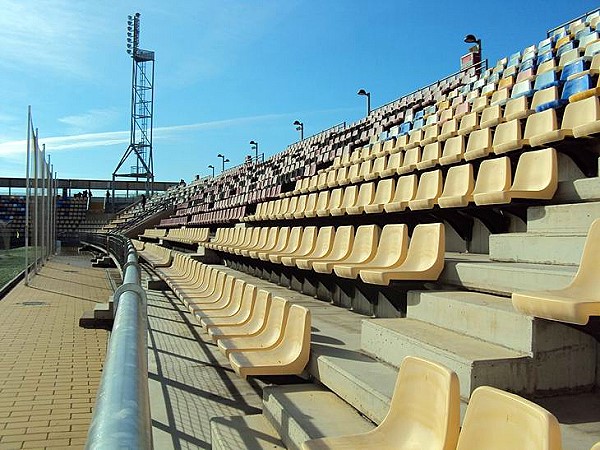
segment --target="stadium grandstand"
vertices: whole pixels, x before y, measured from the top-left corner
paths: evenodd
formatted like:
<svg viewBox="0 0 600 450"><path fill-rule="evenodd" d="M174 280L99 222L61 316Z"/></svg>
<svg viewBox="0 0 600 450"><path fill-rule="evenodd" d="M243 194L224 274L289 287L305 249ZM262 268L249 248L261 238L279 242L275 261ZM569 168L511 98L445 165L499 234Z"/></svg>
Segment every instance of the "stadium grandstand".
<svg viewBox="0 0 600 450"><path fill-rule="evenodd" d="M369 106L366 117L351 123L341 123L292 144L269 158L250 157L242 164L190 182L158 184L148 197L135 195L115 211L115 191L81 196L60 195L58 180L35 174L49 188L30 204L17 194L0 196L0 234L6 253L0 259L17 258L10 249L34 246L35 254L25 251L26 271L12 274L0 295L0 335L8 349L0 358L0 449L60 447L112 448L317 449L551 449L600 450L600 26L600 7L553 27L526 48L506 49L506 56L495 61L481 59L481 41L469 34L464 41L474 44L460 70L375 109ZM44 333L27 340L38 326Z"/></svg>

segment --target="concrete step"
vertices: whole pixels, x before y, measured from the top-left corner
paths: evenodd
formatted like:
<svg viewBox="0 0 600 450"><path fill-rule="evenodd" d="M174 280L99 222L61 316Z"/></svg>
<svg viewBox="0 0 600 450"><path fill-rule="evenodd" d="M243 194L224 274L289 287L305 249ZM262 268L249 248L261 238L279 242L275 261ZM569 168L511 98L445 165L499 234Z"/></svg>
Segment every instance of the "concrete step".
<svg viewBox="0 0 600 450"><path fill-rule="evenodd" d="M361 352L333 348L317 349L313 347L308 368L309 372L320 382L375 423L380 423L387 413L398 375L398 369L383 363Z"/></svg>
<svg viewBox="0 0 600 450"><path fill-rule="evenodd" d="M321 387L310 384L275 386L265 387L263 391L263 413L280 436L285 446L290 450L299 450L303 442L307 440L327 436L336 436L367 432L374 428L373 424L364 418L354 409L334 394Z"/></svg>
<svg viewBox="0 0 600 450"><path fill-rule="evenodd" d="M417 320L406 318L402 319L371 319L363 321L362 338L362 347L366 352L391 365L398 366L405 356L412 355L438 362L456 371L461 383L461 395L465 400L477 386L488 385L526 395L589 390L595 385L596 362L598 357L596 341L590 336L578 330L559 323L540 320L535 320L534 345L535 352L532 358L525 354Z"/></svg>
<svg viewBox="0 0 600 450"><path fill-rule="evenodd" d="M544 290L560 289L569 284L578 269L574 266L533 264L529 263L501 262L491 261L487 255L475 254L446 253L445 269L439 277L439 282L466 287L473 290L504 295L509 295L517 291Z"/></svg>
<svg viewBox="0 0 600 450"><path fill-rule="evenodd" d="M254 450L285 450L285 446L279 437L276 431L263 414L244 416L218 417L212 418L210 422L211 438L212 450L237 450L241 449Z"/></svg>
<svg viewBox="0 0 600 450"><path fill-rule="evenodd" d="M596 218L600 218L600 202L587 202L582 203L554 205L530 207L527 212L527 231L531 232L550 233L561 233L586 234L591 224Z"/></svg>
<svg viewBox="0 0 600 450"><path fill-rule="evenodd" d="M566 181L562 181L558 183L558 188L552 200L556 202L571 203L581 201L596 201L600 200L600 177L594 177L590 178L583 178Z"/></svg>
<svg viewBox="0 0 600 450"><path fill-rule="evenodd" d="M534 232L525 233L516 233L494 234L489 236L489 251L490 259L495 261L518 262L558 265L579 265L587 234Z"/></svg>
<svg viewBox="0 0 600 450"><path fill-rule="evenodd" d="M438 362L455 371L460 379L461 396L466 400L475 388L481 385L489 385L517 392L524 391L526 382L527 355L417 320L406 318L402 319L371 319L363 321L362 336L362 347L366 352L397 368L405 357L411 355Z"/></svg>
<svg viewBox="0 0 600 450"><path fill-rule="evenodd" d="M520 352L531 356L534 350L533 345L534 322L533 318L519 313L513 308L510 298L470 291L409 291L408 298L407 317L441 327Z"/></svg>

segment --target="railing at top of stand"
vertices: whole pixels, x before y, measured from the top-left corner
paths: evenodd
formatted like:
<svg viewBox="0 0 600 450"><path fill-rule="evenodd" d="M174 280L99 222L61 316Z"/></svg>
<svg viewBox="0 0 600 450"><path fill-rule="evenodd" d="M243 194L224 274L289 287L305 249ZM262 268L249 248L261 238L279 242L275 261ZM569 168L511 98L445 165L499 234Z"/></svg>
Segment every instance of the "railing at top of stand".
<svg viewBox="0 0 600 450"><path fill-rule="evenodd" d="M584 19L588 16L596 12L600 11L600 8L596 8L594 9L589 11L583 14L555 27L548 30L547 33L547 37L550 37L555 31L565 27L578 20L583 19Z"/></svg>
<svg viewBox="0 0 600 450"><path fill-rule="evenodd" d="M147 348L147 331L146 296L140 282L141 273L136 250L130 240L121 235L87 234L81 242L103 247L119 262L123 277L123 284L114 292L114 321L103 372L95 404L94 413L87 437L86 450L123 448L138 449L153 449L148 387Z"/></svg>

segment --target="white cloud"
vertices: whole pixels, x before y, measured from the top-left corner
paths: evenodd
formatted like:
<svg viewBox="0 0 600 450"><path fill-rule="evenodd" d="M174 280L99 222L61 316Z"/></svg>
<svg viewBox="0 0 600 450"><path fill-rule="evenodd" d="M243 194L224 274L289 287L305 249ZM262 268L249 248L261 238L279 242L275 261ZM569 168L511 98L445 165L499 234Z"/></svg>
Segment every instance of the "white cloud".
<svg viewBox="0 0 600 450"><path fill-rule="evenodd" d="M87 133L110 126L118 116L117 110L113 108L107 109L94 109L82 114L63 117L58 119L59 122L69 126L68 133L71 134L80 134Z"/></svg>

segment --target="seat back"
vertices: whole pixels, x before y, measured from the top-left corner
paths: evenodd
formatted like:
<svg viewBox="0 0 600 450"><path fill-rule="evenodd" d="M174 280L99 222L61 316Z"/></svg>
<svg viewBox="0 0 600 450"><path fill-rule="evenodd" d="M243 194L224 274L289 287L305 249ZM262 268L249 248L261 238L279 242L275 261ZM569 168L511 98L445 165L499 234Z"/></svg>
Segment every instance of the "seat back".
<svg viewBox="0 0 600 450"><path fill-rule="evenodd" d="M350 225L339 227L336 231L331 250L324 259L338 261L344 259L350 252L354 244L354 227Z"/></svg>
<svg viewBox="0 0 600 450"><path fill-rule="evenodd" d="M378 174L384 170L387 161L387 157L385 156L381 156L379 157L378 157L374 160L373 165L371 171L372 174Z"/></svg>
<svg viewBox="0 0 600 450"><path fill-rule="evenodd" d="M344 188L343 197L340 206L342 208L348 208L354 206L356 202L358 193L358 186L354 185Z"/></svg>
<svg viewBox="0 0 600 450"><path fill-rule="evenodd" d="M311 315L309 310L305 307L295 304L291 304L288 310L281 338L277 346L272 355L274 360L279 364L285 364L294 361L299 366L298 372L299 374L309 361L311 334Z"/></svg>
<svg viewBox="0 0 600 450"><path fill-rule="evenodd" d="M398 448L410 448L454 450L459 437L460 417L460 404L459 381L455 372L439 364L415 357L409 356L402 361L390 406L389 412L375 432L379 432L385 435L390 434L386 441ZM516 446L511 448L530 448Z"/></svg>
<svg viewBox="0 0 600 450"><path fill-rule="evenodd" d="M319 227L313 251L309 253L306 257L309 258L319 258L323 257L329 253L332 249L336 233L336 229L332 226L326 226L324 227Z"/></svg>
<svg viewBox="0 0 600 450"><path fill-rule="evenodd" d="M403 157L404 156L402 152L398 152L390 155L388 159L386 167L386 171L392 171L395 173L396 170L402 165Z"/></svg>
<svg viewBox="0 0 600 450"><path fill-rule="evenodd" d="M551 148L541 149L543 150L525 152L520 156L515 173L513 183L511 189L511 198L521 198L552 199L558 186L558 170L557 153L555 149Z"/></svg>
<svg viewBox="0 0 600 450"><path fill-rule="evenodd" d="M302 239L303 231L303 227L299 226L291 228L291 230L285 246L279 253L286 254L295 252L300 245Z"/></svg>
<svg viewBox="0 0 600 450"><path fill-rule="evenodd" d="M273 245L269 247L268 245L264 250L270 253L275 253L280 252L284 250L289 240L291 231L290 227L281 227L278 234L277 239Z"/></svg>
<svg viewBox="0 0 600 450"><path fill-rule="evenodd" d="M595 296L600 289L600 277L598 277L597 269L600 263L600 219L595 219L591 225L588 232L578 270L573 280L569 286L571 288L580 288L584 292L594 293Z"/></svg>
<svg viewBox="0 0 600 450"><path fill-rule="evenodd" d="M289 215L293 215L296 211L298 206L298 202L301 197L305 197L307 195L305 194L301 195L303 196L296 196L290 197L290 201L286 212L283 216L284 217L288 217Z"/></svg>
<svg viewBox="0 0 600 450"><path fill-rule="evenodd" d="M440 195L442 191L443 181L441 170L436 170L423 173L419 179L417 190L413 201L424 200L436 200Z"/></svg>
<svg viewBox="0 0 600 450"><path fill-rule="evenodd" d="M471 132L469 136L467 147L464 156L466 161L487 156L492 151L492 133L491 128L485 128Z"/></svg>
<svg viewBox="0 0 600 450"><path fill-rule="evenodd" d="M463 156L465 149L465 137L461 135L450 138L445 141L442 155L440 159L440 164L443 165L450 164L461 160Z"/></svg>
<svg viewBox="0 0 600 450"><path fill-rule="evenodd" d="M415 169L417 164L421 158L421 147L415 147L406 151L404 155L404 159L399 171L399 172L406 173L411 171Z"/></svg>
<svg viewBox="0 0 600 450"><path fill-rule="evenodd" d="M342 264L353 264L366 262L373 258L377 250L381 230L379 226L375 225L363 225L358 227L354 239L351 250L346 257L339 262Z"/></svg>
<svg viewBox="0 0 600 450"><path fill-rule="evenodd" d="M289 309L292 304L282 297L274 296L271 300L270 306L268 311L265 325L261 334L261 347L269 347L278 343L283 338L283 331L286 327L287 323Z"/></svg>
<svg viewBox="0 0 600 450"><path fill-rule="evenodd" d="M472 164L465 164L454 166L449 169L447 173L442 193L438 201L440 208L459 207L467 206L473 199L474 181L474 173Z"/></svg>
<svg viewBox="0 0 600 450"><path fill-rule="evenodd" d="M522 148L523 144L521 123L519 119L513 119L498 125L495 131L492 145L493 149L496 154L501 154L510 151Z"/></svg>
<svg viewBox="0 0 600 450"><path fill-rule="evenodd" d="M538 112L529 116L525 128L524 139L529 140L536 137L555 130L558 130L558 123L556 110L551 108L540 112Z"/></svg>
<svg viewBox="0 0 600 450"><path fill-rule="evenodd" d="M600 120L600 103L598 97L592 95L591 97L571 103L566 106L562 122L561 129L571 130L582 125Z"/></svg>
<svg viewBox="0 0 600 450"><path fill-rule="evenodd" d="M403 262L406 257L408 246L408 227L404 224L388 224L383 227L380 237L375 257L369 263L369 267L390 267Z"/></svg>
<svg viewBox="0 0 600 450"><path fill-rule="evenodd" d="M306 255L314 248L317 237L317 226L308 226L303 229L302 237L299 245L293 253L300 255Z"/></svg>
<svg viewBox="0 0 600 450"><path fill-rule="evenodd" d="M414 198L417 188L417 176L414 174L406 176L399 177L396 183L396 187L393 200L394 203L399 202L406 202L411 200Z"/></svg>
<svg viewBox="0 0 600 450"><path fill-rule="evenodd" d="M346 180L349 180L359 175L359 171L360 169L361 163L355 163L349 167L348 173L346 177Z"/></svg>
<svg viewBox="0 0 600 450"><path fill-rule="evenodd" d="M344 190L343 188L337 188L330 192L329 201L326 209L329 211L341 207L343 198Z"/></svg>
<svg viewBox="0 0 600 450"><path fill-rule="evenodd" d="M361 184L358 193L354 206L359 207L363 207L372 203L375 193L375 185L374 181L369 183L365 183Z"/></svg>
<svg viewBox="0 0 600 450"><path fill-rule="evenodd" d="M562 449L560 427L556 417L543 408L519 396L488 386L481 386L473 391L466 411L456 450L472 450L484 448L488 450L524 449L557 450Z"/></svg>
<svg viewBox="0 0 600 450"><path fill-rule="evenodd" d="M436 166L437 162L441 155L442 146L440 142L434 142L426 145L425 146L422 153L421 159L417 166L419 169Z"/></svg>
<svg viewBox="0 0 600 450"><path fill-rule="evenodd" d="M403 270L414 272L422 272L426 271L439 274L443 270L444 264L445 242L445 229L443 223L432 223L430 224L420 224L416 226L411 237L410 243L405 261L402 265Z"/></svg>
<svg viewBox="0 0 600 450"><path fill-rule="evenodd" d="M260 227L259 230L259 236L257 242L253 245L248 248L253 249L257 249L262 248L265 244L268 238L269 232L272 228L264 227Z"/></svg>
<svg viewBox="0 0 600 450"><path fill-rule="evenodd" d="M395 181L392 177L387 179L383 179L378 182L377 185L374 198L372 204L385 204L391 202L394 194L395 188Z"/></svg>
<svg viewBox="0 0 600 450"><path fill-rule="evenodd" d="M328 210L328 208L330 197L330 191L326 190L327 191L323 191L319 192L315 208L315 212L319 212L324 213ZM307 207L307 211L308 213L308 209Z"/></svg>
<svg viewBox="0 0 600 450"><path fill-rule="evenodd" d="M509 157L502 157L500 158L484 160L480 165L473 193L475 204L482 204L495 203L496 194L502 194L510 190L511 184L511 169Z"/></svg>

